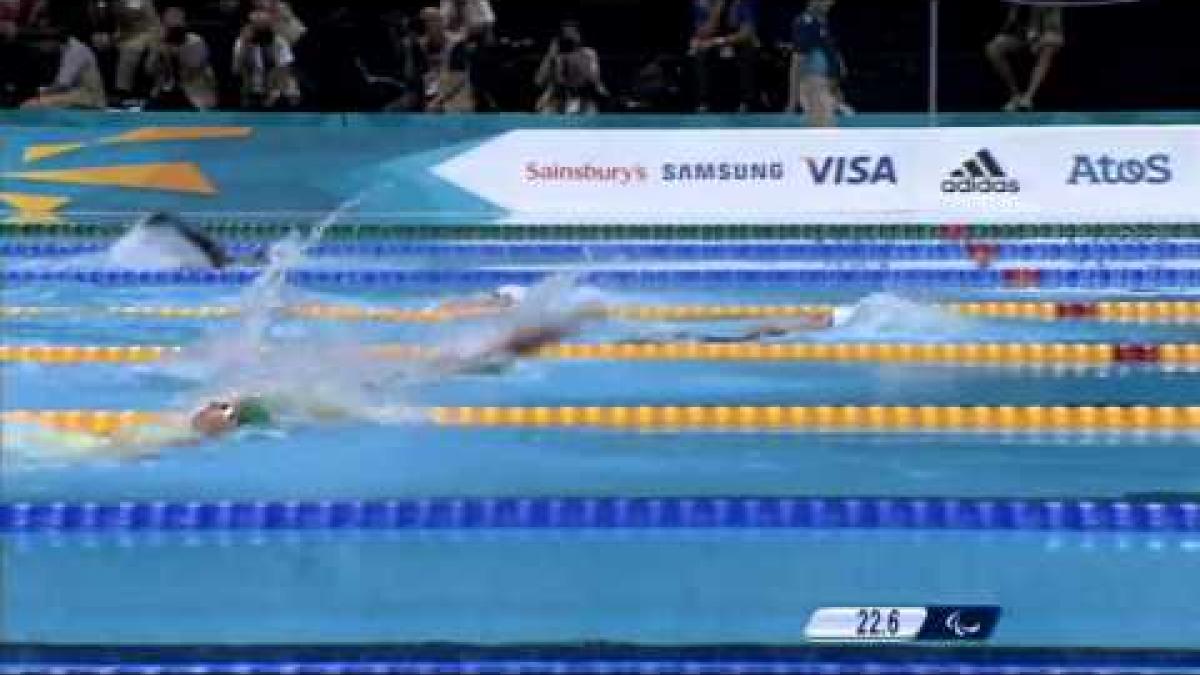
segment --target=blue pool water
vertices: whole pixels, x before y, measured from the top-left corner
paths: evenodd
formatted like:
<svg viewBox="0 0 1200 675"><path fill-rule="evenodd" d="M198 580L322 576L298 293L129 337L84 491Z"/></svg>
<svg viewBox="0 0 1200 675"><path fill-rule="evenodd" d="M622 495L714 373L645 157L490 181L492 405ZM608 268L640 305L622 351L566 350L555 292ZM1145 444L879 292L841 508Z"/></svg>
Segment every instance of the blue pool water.
<svg viewBox="0 0 1200 675"><path fill-rule="evenodd" d="M833 528L798 531L574 531L22 534L5 537L4 631L10 641L39 643L524 642L753 643L800 644L808 614L823 605L996 604L1005 612L992 642L1000 646L1192 648L1200 628L1200 533L873 531ZM5 447L2 468L4 502L363 500L428 497L741 495L1115 499L1152 493L1200 493L1194 436L747 433L445 428L417 421L405 424L315 423L159 453L143 459L64 458L47 449ZM528 360L504 372L389 384L387 401L417 408L436 405L1195 405L1197 374L1144 365L1076 370L854 363L578 361ZM964 318L935 308L934 303L967 299L1175 299L1183 289L1046 291L982 288L906 288L902 294L878 294L879 288L741 286L731 283L650 288L604 287L584 291L587 298L630 304L838 304L848 318L841 326L791 339L828 342L1197 342L1200 326ZM205 364L79 365L4 364L0 390L3 409L185 409L215 385ZM212 344L238 332L239 321L118 317L78 312L4 320L3 344ZM7 285L0 295L3 305L73 307L230 305L239 288L38 283ZM424 324L344 323L288 319L274 323L269 340L319 365L323 349L383 342L452 343L487 329L487 323ZM478 288L339 288L288 288L288 301L416 308ZM730 335L754 322L607 322L592 326L579 342L669 336L676 331ZM545 269L544 261L506 252L505 269ZM50 269L62 261L21 260L22 269ZM333 359L323 371L336 380L339 363Z"/></svg>

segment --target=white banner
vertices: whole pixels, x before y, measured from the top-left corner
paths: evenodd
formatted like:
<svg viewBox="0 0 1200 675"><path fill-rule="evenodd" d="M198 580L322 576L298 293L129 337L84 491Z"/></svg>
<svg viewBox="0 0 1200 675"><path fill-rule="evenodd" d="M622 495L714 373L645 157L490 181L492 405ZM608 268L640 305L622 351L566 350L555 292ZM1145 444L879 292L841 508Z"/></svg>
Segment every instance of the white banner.
<svg viewBox="0 0 1200 675"><path fill-rule="evenodd" d="M510 212L510 221L705 222L754 223L779 222L1135 222L1200 220L1200 126L1106 126L1094 127L875 129L741 129L522 130L506 133L434 168L436 175Z"/></svg>

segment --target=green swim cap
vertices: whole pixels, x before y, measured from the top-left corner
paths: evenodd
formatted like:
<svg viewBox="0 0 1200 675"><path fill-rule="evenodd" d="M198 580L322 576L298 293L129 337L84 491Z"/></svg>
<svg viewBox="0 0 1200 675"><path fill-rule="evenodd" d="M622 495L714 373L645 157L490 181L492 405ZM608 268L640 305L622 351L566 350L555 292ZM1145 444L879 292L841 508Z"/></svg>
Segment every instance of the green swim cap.
<svg viewBox="0 0 1200 675"><path fill-rule="evenodd" d="M259 427L269 426L273 424L273 415L263 400L259 398L248 398L239 402L236 414L236 422L239 428L248 426Z"/></svg>

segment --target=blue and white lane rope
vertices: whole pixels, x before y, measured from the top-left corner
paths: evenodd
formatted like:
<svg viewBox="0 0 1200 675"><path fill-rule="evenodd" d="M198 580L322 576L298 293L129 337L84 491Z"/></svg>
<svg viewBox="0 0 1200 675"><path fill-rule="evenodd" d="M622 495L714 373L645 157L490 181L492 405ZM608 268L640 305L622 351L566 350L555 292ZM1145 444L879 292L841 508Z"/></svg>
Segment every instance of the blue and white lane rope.
<svg viewBox="0 0 1200 675"><path fill-rule="evenodd" d="M1185 655L1158 657L1147 654L1073 655L1030 657L997 655L973 660L960 654L895 656L884 658L857 655L852 651L837 659L826 654L807 656L765 656L759 659L713 656L701 658L606 658L602 659L537 657L482 660L470 658L447 658L443 660L397 660L349 659L342 661L240 661L94 662L0 664L0 675L211 675L230 673L238 675L543 675L548 672L558 675L840 675L1005 675L1028 674L1067 675L1131 673L1142 675L1162 675L1194 673L1200 668L1200 656Z"/></svg>
<svg viewBox="0 0 1200 675"><path fill-rule="evenodd" d="M971 256L981 245L957 242L936 243L886 242L679 243L647 242L548 243L494 242L467 243L360 241L323 243L308 249L311 255L333 257L406 257L493 260L564 260L585 261L602 259L675 261L720 260L768 261L876 261L883 262L960 260ZM1074 262L1125 261L1144 262L1200 259L1200 241L1113 241L1098 240L1078 242L1000 242L983 245L992 259L1000 261L1069 261ZM108 243L48 240L28 242L0 242L0 256L26 258L64 257L102 253L108 249ZM237 256L253 254L263 250L262 244L230 243L229 252Z"/></svg>
<svg viewBox="0 0 1200 675"><path fill-rule="evenodd" d="M1003 531L1146 532L1200 532L1200 501L1158 503L1121 501L983 500L978 499L722 497L668 498L465 498L400 500L369 502L205 502L0 504L0 533L67 532L354 530L502 529L511 528L576 529L689 529L693 528L896 529Z"/></svg>
<svg viewBox="0 0 1200 675"><path fill-rule="evenodd" d="M1138 268L1043 269L1031 268L1003 269L671 269L595 270L584 275L583 282L602 287L631 287L696 285L766 285L896 287L952 286L981 288L1114 289L1200 288L1200 268ZM287 282L298 285L382 288L387 287L454 286L470 287L536 283L547 275L546 271L514 269L299 269L288 272ZM238 286L250 283L259 272L251 269L213 270L163 270L89 269L67 270L7 269L0 271L0 283L13 284L57 283L81 283L108 286Z"/></svg>

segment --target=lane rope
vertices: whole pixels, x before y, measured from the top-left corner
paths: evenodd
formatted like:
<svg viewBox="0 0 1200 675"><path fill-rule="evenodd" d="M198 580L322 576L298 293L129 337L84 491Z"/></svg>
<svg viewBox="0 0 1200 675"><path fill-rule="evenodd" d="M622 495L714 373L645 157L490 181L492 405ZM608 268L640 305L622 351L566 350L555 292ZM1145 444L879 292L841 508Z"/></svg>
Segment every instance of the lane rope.
<svg viewBox="0 0 1200 675"><path fill-rule="evenodd" d="M621 343L560 344L541 348L531 357L552 360L752 361L779 361L975 365L1045 367L1105 367L1117 365L1191 368L1200 367L1200 343L1156 344L1126 343L826 343L776 344L743 343L709 344L697 342L670 342L653 344ZM0 362L69 365L96 363L148 363L183 356L187 348L180 346L142 345L0 345ZM411 359L432 358L439 354L437 348L414 344L382 344L364 348L360 353L379 359Z"/></svg>
<svg viewBox="0 0 1200 675"><path fill-rule="evenodd" d="M477 259L496 261L519 260L593 261L599 259L679 261L718 260L775 261L842 261L903 262L955 260L985 255L990 261L1069 261L1076 262L1178 260L1200 259L1200 241L1091 241L995 243L959 241L936 243L891 242L816 242L740 243L605 242L577 243L509 242L453 243L449 242L336 242L317 244L305 252L318 257L403 257ZM0 256L30 258L65 257L104 253L107 243L50 240L46 241L0 243ZM235 257L260 253L262 245L234 242L226 247Z"/></svg>
<svg viewBox="0 0 1200 675"><path fill-rule="evenodd" d="M650 431L787 431L897 433L920 432L972 432L1016 434L1085 433L1128 434L1146 433L1191 434L1200 431L1200 406L831 406L753 406L647 405L639 406L447 406L423 408L428 420L440 426L474 428L584 428ZM138 411L72 410L17 410L0 412L0 422L36 424L56 429L104 436L131 426L165 423L178 418L173 414Z"/></svg>
<svg viewBox="0 0 1200 675"><path fill-rule="evenodd" d="M964 287L986 289L1022 288L1107 290L1192 289L1200 286L1200 267L1159 268L1106 268L1066 269L1018 267L1003 269L947 269L941 268L893 269L613 269L589 271L580 282L602 287L641 289L685 285L724 287L761 285L772 288L791 286L894 288ZM298 269L289 271L285 280L293 285L351 287L491 287L510 284L533 285L547 276L547 271L522 269L426 269L356 268L352 269ZM214 270L141 270L101 268L60 270L0 269L0 284L82 283L106 286L241 286L252 282L260 272L248 269Z"/></svg>
<svg viewBox="0 0 1200 675"><path fill-rule="evenodd" d="M679 529L700 528L843 528L964 530L1200 532L1200 502L1137 502L1114 500L963 499L949 498L834 498L723 496L719 497L543 497L415 499L379 501L130 502L110 504L88 503L0 503L0 533L240 530L364 530L548 528L606 529L629 528Z"/></svg>
<svg viewBox="0 0 1200 675"><path fill-rule="evenodd" d="M543 225L398 222L335 223L325 231L325 240L475 241L480 240L519 241L543 240L566 241L603 240L764 240L787 239L814 240L921 240L1052 239L1094 238L1127 241L1131 239L1200 238L1200 222L1063 223L1013 223L979 224L972 223L916 224L690 224L568 223ZM252 219L195 217L188 221L213 235L235 239L256 240L280 238L294 231L309 232L315 219L256 218ZM129 216L122 216L115 222L0 223L0 237L48 237L115 238L127 232Z"/></svg>
<svg viewBox="0 0 1200 675"><path fill-rule="evenodd" d="M1200 301L1127 301L1105 302L986 301L939 304L938 308L972 316L1047 320L1087 320L1134 323L1191 323L1200 321ZM608 317L631 320L672 321L700 321L813 317L831 321L837 307L830 305L697 305L623 305L608 307L604 312ZM497 314L497 310L430 309L307 304L286 307L283 314L298 318L327 320L414 323L430 323ZM229 306L121 306L90 308L67 307L0 306L0 318L22 318L58 315L109 315L123 318L188 319L215 319L232 318L241 315L240 308Z"/></svg>
<svg viewBox="0 0 1200 675"><path fill-rule="evenodd" d="M545 675L678 675L849 675L893 673L897 675L1087 675L1094 673L1134 673L1153 675L1195 672L1200 661L1193 653L1108 652L1101 654L1064 655L1062 650L1044 654L1014 654L1012 649L971 658L924 652L914 655L915 647L905 646L906 655L886 655L849 650L839 658L809 646L762 646L694 645L667 648L675 654L650 658L631 657L622 651L647 652L644 646L624 650L620 645L606 645L603 656L589 657L585 646L577 655L558 657L547 655L563 651L561 644L516 650L520 656L483 658L439 657L357 658L292 660L292 656L283 659L259 660L252 658L201 661L190 658L139 662L126 656L127 649L108 647L107 652L122 658L121 663L100 658L88 663L78 659L53 662L25 661L15 665L0 663L0 675L210 675L232 673L239 675ZM475 655L484 649L474 644L461 647L458 651ZM697 652L699 657L677 656L681 653Z"/></svg>

